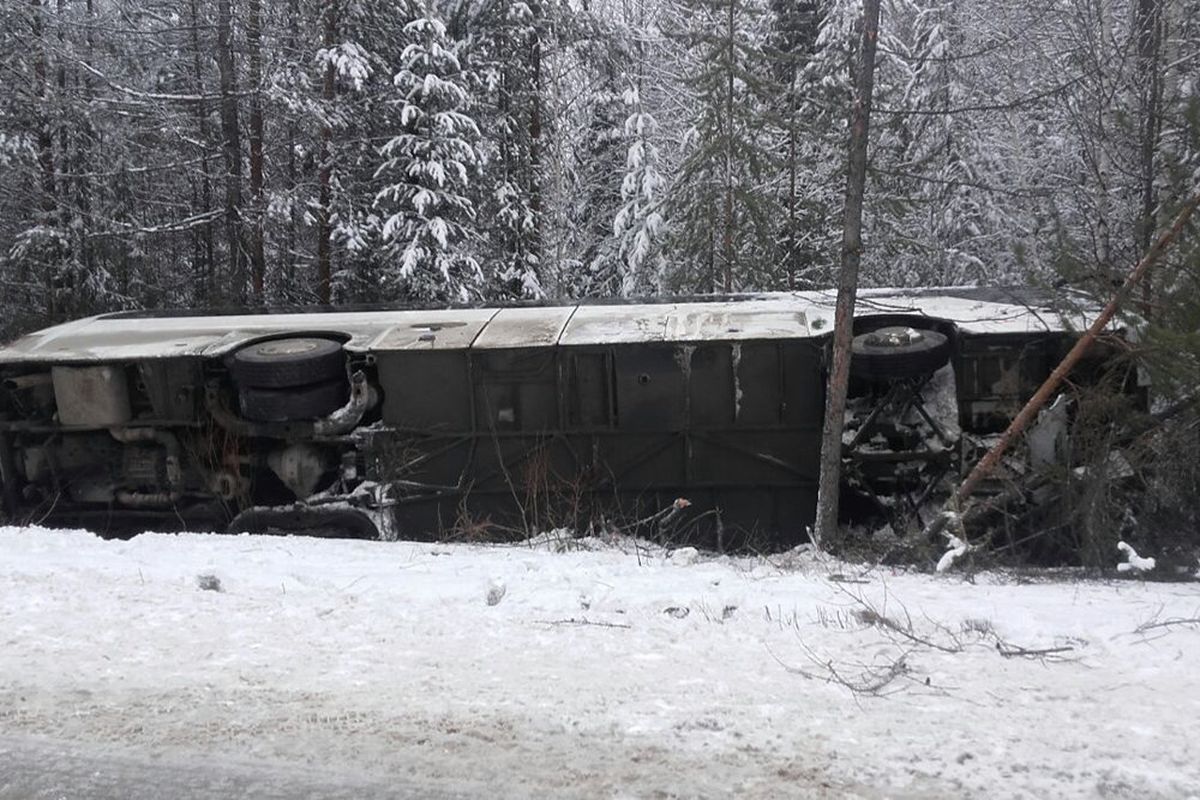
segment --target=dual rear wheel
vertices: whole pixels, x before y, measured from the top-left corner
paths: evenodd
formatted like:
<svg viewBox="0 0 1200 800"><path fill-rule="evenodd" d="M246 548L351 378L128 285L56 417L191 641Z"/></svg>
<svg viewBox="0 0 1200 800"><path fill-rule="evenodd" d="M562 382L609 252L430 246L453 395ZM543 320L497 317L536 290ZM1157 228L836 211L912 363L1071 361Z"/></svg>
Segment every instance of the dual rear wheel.
<svg viewBox="0 0 1200 800"><path fill-rule="evenodd" d="M229 368L237 387L241 414L248 419L269 422L284 422L312 419L328 415L346 403L349 393L344 349L337 341L315 337L293 337L268 340L249 345L233 353L229 362Z"/></svg>

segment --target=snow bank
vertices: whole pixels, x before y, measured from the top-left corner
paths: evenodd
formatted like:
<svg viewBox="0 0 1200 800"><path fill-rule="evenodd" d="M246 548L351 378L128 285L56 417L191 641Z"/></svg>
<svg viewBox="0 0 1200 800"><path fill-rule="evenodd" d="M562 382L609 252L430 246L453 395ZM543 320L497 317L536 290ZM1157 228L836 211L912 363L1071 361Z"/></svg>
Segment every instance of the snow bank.
<svg viewBox="0 0 1200 800"><path fill-rule="evenodd" d="M541 549L194 535L146 535L127 542L103 541L86 533L0 528L0 728L6 736L32 736L200 759L251 758L364 779L399 774L441 789L490 796L627 797L655 796L1185 797L1197 787L1200 631L1181 625L1137 635L1135 627L1152 619L1195 616L1199 602L1193 586L1149 583L1025 582L985 574L972 585L953 577L895 574L811 559L785 570L766 560L613 548L557 552ZM877 694L856 694L844 685L873 670L890 670L895 678Z"/></svg>

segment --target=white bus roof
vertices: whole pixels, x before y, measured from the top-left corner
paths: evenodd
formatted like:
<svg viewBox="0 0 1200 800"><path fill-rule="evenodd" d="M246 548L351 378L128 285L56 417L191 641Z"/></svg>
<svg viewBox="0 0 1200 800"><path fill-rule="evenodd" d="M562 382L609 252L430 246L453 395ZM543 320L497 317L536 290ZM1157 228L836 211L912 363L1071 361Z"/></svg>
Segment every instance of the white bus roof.
<svg viewBox="0 0 1200 800"><path fill-rule="evenodd" d="M446 350L597 345L642 342L683 342L812 338L832 331L836 294L830 291L772 293L682 301L579 303L525 307L416 310L312 311L293 313L117 313L82 319L32 333L0 349L0 363L49 362L112 362L186 356L219 357L261 337L293 333L330 333L347 338L346 348L354 353L405 350ZM1054 296L1027 289L953 287L934 289L865 289L858 294L856 316L883 314L917 314L953 322L965 334L1018 334L1082 329L1095 317L1097 309L1078 293ZM1063 304L1085 309L1065 312L1054 309Z"/></svg>

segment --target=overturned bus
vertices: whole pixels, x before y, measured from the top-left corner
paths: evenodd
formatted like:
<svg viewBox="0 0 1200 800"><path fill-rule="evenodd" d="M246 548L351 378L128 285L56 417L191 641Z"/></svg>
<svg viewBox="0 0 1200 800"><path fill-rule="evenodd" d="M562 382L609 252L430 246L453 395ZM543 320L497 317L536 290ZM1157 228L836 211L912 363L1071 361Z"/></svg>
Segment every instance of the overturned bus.
<svg viewBox="0 0 1200 800"><path fill-rule="evenodd" d="M377 538L515 538L551 528L653 531L711 546L800 542L814 516L833 293L798 292L674 301L482 308L226 313L114 313L51 327L0 348L0 460L5 515L12 521L83 527L115 535L166 529L290 532ZM1022 289L865 290L858 301L845 451L848 490L918 505L962 462L964 440L1002 428L1073 343L1089 314L1063 311L1062 300Z"/></svg>

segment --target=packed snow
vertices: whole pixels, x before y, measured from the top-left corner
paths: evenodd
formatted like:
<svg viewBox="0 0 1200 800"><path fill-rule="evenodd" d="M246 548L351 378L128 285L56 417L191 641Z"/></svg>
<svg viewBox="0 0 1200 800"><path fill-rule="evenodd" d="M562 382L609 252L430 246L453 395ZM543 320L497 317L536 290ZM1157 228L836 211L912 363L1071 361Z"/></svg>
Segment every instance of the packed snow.
<svg viewBox="0 0 1200 800"><path fill-rule="evenodd" d="M188 534L106 541L84 532L0 527L0 754L60 752L78 773L101 753L117 764L172 764L171 792L209 765L254 763L260 775L309 775L323 787L420 786L427 796L528 797L1195 797L1200 790L1200 625L1200 593L1194 584L1084 580L1071 573L940 575L855 566L799 552L773 557L731 557L638 544L547 537L534 547L360 542ZM0 760L0 797L17 785Z"/></svg>
<svg viewBox="0 0 1200 800"><path fill-rule="evenodd" d="M1148 572L1154 570L1156 566L1156 559L1152 557L1147 558L1140 556L1133 547L1124 541L1120 541L1117 545L1118 550L1124 554L1125 560L1117 565L1118 572Z"/></svg>

